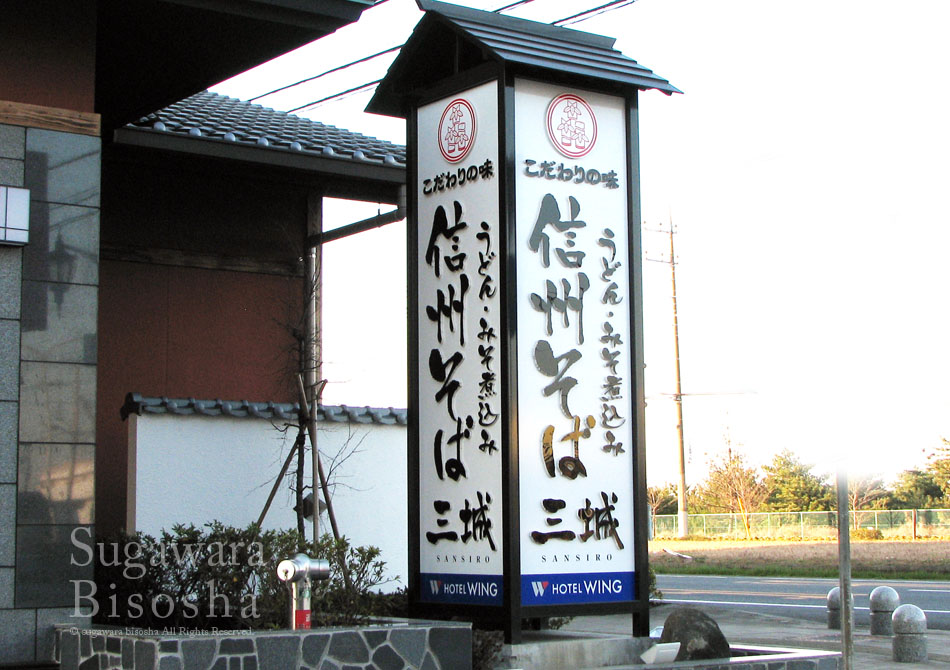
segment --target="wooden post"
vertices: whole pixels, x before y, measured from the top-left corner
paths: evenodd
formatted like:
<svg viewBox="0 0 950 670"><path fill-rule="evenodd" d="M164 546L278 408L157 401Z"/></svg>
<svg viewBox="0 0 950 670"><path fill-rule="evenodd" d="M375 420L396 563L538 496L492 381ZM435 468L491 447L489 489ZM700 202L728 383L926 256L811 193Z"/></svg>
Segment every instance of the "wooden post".
<svg viewBox="0 0 950 670"><path fill-rule="evenodd" d="M312 453L312 458L315 463L314 469L317 475L314 479L314 492L319 491L315 484L319 479L320 489L322 489L334 539L339 540L340 536L328 488L327 481L317 447L316 432L316 425L317 403L311 408L307 407L306 394L301 377L298 374L298 391L301 408L301 420L305 422L311 443ZM315 518L319 513L318 499L315 499ZM326 382L322 382L316 399L318 399ZM315 528L319 527L315 523Z"/></svg>
<svg viewBox="0 0 950 670"><path fill-rule="evenodd" d="M295 454L302 448L304 441L303 429L299 430L296 440L283 464L262 511L257 521L257 527L261 526L265 518L270 506Z"/></svg>
<svg viewBox="0 0 950 670"><path fill-rule="evenodd" d="M330 494L317 447L316 434L316 417L319 399L326 381L320 380L312 407L307 407L306 396L302 376L298 374L298 392L300 400L301 421L305 421L311 442L312 456L315 463L315 470L318 474L320 484L324 494L324 499L333 534L335 540L339 540L340 536ZM345 585L349 591L353 592L353 585L344 556L341 564ZM319 499L315 494L314 507L314 531L319 527L316 520L319 515ZM315 547L318 538L314 538ZM317 491L316 485L313 491ZM316 477L313 482L316 484Z"/></svg>

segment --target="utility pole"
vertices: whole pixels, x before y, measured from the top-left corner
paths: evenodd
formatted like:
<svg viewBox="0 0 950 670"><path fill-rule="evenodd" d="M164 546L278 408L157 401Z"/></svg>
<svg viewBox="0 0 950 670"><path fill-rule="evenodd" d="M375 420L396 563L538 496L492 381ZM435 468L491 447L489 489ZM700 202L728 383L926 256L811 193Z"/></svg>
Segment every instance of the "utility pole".
<svg viewBox="0 0 950 670"><path fill-rule="evenodd" d="M853 670L853 605L851 571L850 520L848 492L848 476L842 464L837 476L838 545L839 551L839 579L842 655L843 664L841 670Z"/></svg>
<svg viewBox="0 0 950 670"><path fill-rule="evenodd" d="M684 396L709 396L744 395L756 392L717 392L683 393L682 388L679 338L676 269L675 245L674 240L675 230L670 215L669 228L643 229L656 233L669 234L669 259L644 257L648 261L669 264L671 271L674 345L675 369L675 394L662 393L666 396L672 396L676 404L677 420L678 454L679 476L677 501L678 511L678 536L683 539L689 535L686 474L686 455L684 433L683 402Z"/></svg>
<svg viewBox="0 0 950 670"><path fill-rule="evenodd" d="M669 231L659 228L650 231L669 235L669 244L670 256L669 260L648 258L644 260L669 264L671 269L674 339L675 367L675 392L672 396L676 404L677 416L678 455L679 472L678 493L678 537L683 538L688 536L687 490L685 468L685 444L684 440L682 399L684 395L682 391L678 320L677 292L676 283L676 264L674 242L674 230L671 215Z"/></svg>
<svg viewBox="0 0 950 670"><path fill-rule="evenodd" d="M688 531L687 490L685 467L685 449L684 438L680 355L678 325L677 292L676 285L676 263L674 251L674 231L671 217L670 219L669 239L670 243L670 261L672 284L672 293L676 389L674 397L677 413L678 454L679 474L678 497L678 534L681 539L687 537Z"/></svg>

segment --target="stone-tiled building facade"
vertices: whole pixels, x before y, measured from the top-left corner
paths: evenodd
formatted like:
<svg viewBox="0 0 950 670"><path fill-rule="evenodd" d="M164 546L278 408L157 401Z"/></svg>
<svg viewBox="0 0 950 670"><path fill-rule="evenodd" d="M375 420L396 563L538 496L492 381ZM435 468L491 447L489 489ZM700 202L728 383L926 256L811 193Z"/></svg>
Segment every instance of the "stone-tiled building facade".
<svg viewBox="0 0 950 670"><path fill-rule="evenodd" d="M91 569L70 565L70 535L74 527L93 524L93 466L95 442L96 331L97 325L100 137L33 127L4 124L0 126L0 185L24 187L30 190L30 243L22 247L0 247L0 518L0 626L10 644L0 654L10 659L48 658L53 646L51 624L71 614L72 597L68 579L90 579Z"/></svg>
<svg viewBox="0 0 950 670"><path fill-rule="evenodd" d="M77 529L95 528L115 503L107 495L96 503L96 490L108 490L108 471L96 471L100 417L106 412L118 422L122 396L132 390L165 394L147 385L120 389L115 407L97 407L103 379L102 325L123 316L104 309L103 216L134 231L144 223L121 216L136 194L114 188L115 183L132 184L147 194L149 175L168 169L151 148L132 149L112 164L123 177L106 182L107 156L115 153L118 132L141 117L201 91L211 85L355 21L372 0L329 0L308 4L263 0L207 0L200 3L96 0L8 0L0 28L0 186L29 190L29 242L24 246L0 245L0 666L49 662L53 653L53 622L83 623L74 613L73 580L90 578L90 565L74 565L72 534ZM212 174L231 163L229 178L240 172L248 179L259 171L254 162L275 163L258 153L237 157L217 151ZM312 171L302 180L310 191L329 176L339 183L352 181L358 169ZM185 211L180 207L168 219L185 217L194 229L201 221L201 205ZM249 286L264 281L256 266L239 279ZM112 326L111 330L139 343L141 331ZM114 271L107 278L114 295L126 280ZM205 253L200 272L214 272L215 259ZM306 207L299 216L300 240L306 236ZM179 267L194 262L195 254L177 254ZM297 164L270 178L276 180L304 167ZM155 268L138 256L121 262ZM160 207L182 204L161 194ZM268 400L267 394L242 393L245 398ZM182 155L207 154L192 145ZM158 239L152 247L175 247ZM181 396L204 395L182 388ZM175 164L178 170L191 159L184 157ZM115 238L122 238L123 230L111 228ZM113 517L122 520L124 508Z"/></svg>

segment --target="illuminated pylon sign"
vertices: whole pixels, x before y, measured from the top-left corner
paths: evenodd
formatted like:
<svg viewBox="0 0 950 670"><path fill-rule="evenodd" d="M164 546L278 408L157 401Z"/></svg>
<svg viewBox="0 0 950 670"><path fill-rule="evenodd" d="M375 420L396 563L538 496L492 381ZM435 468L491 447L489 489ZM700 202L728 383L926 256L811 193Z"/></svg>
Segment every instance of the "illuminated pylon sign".
<svg viewBox="0 0 950 670"><path fill-rule="evenodd" d="M644 446L636 92L647 87L674 93L669 83L613 49L613 39L452 5L417 0L426 13L378 89L368 110L408 118L409 424L409 595L411 614L428 618L467 617L503 627L510 642L519 639L522 618L633 611L635 635L649 630ZM532 47L541 40L551 47L541 55Z"/></svg>

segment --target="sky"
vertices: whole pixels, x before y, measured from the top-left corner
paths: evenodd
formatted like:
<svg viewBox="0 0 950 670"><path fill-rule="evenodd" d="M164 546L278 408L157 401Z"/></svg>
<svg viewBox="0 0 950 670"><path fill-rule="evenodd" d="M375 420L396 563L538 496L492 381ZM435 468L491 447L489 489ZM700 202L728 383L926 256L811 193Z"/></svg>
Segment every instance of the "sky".
<svg viewBox="0 0 950 670"><path fill-rule="evenodd" d="M670 265L669 244L668 225L674 225L688 483L703 480L709 462L731 447L759 466L786 448L823 475L844 467L854 476L877 475L891 481L901 470L926 465L926 455L950 434L950 312L946 295L950 269L950 93L946 69L950 62L950 4L943 0L800 0L792 4L751 0L642 0L569 27L617 38L616 47L685 92L669 97L653 90L640 94L641 181L645 255L643 296L646 370L648 479L651 486L677 480L677 448ZM405 407L405 225L400 223L324 247L326 403ZM391 0L365 13L357 24L213 88L244 100L404 42L421 14L411 0ZM400 144L405 142L405 121L362 113L372 93L362 93L297 114ZM285 111L384 76L392 54L256 101ZM595 1L534 0L515 14L548 23L603 3ZM391 209L388 204L328 202L327 228ZM354 291L371 297L374 310L357 310ZM490 10L507 3L469 0L460 4Z"/></svg>

